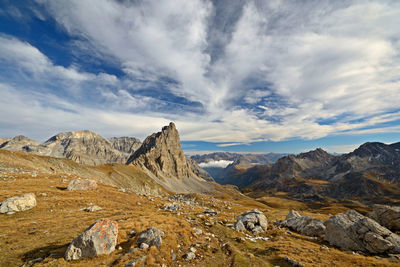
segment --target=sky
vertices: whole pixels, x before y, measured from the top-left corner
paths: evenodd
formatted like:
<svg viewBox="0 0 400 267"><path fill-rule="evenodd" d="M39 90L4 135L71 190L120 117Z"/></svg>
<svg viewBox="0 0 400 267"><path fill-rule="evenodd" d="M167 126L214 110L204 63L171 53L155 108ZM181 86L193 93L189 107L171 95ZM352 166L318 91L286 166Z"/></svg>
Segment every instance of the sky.
<svg viewBox="0 0 400 267"><path fill-rule="evenodd" d="M134 136L142 139L173 121L179 130L183 149L188 153L211 151L266 152L296 153L320 147L332 152L345 153L368 141L400 142L400 1L266 1L148 0L144 1L102 0L48 0L24 1L2 0L0 6L0 137L10 137L21 134L42 142L58 132L88 129L105 137L120 136Z"/></svg>

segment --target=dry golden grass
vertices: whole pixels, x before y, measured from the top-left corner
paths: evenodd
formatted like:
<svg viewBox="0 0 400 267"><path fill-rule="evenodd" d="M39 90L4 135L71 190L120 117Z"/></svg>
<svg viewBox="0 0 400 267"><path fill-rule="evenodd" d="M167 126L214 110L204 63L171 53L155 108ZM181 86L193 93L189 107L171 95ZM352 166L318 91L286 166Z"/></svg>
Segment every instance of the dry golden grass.
<svg viewBox="0 0 400 267"><path fill-rule="evenodd" d="M299 210L301 214L313 216L324 220L333 214L352 208L365 212L367 208L356 201L341 203L310 204L288 199L285 193L253 199L241 194L232 186L219 187L221 192L212 195L190 194L200 205L190 206L181 204L180 214L158 209L170 201L162 197L154 197L152 202L148 197L132 192L119 192L118 188L102 184L94 191L65 191L67 184L63 179L73 179L75 175L39 173L37 177L27 174L11 174L0 176L0 202L9 197L34 192L37 197L37 206L31 210L10 215L0 215L0 266L20 266L34 259L45 258L34 266L124 266L132 260L147 255L146 259L137 263L137 266L180 266L290 266L283 258L285 256L309 266L394 266L399 264L387 258L379 260L372 256L363 256L341 251L327 244L322 240L309 238L274 226L273 221L284 219L290 209ZM118 222L119 229L117 249L109 255L103 255L96 258L70 262L65 261L63 257L68 244L98 218L109 218ZM237 232L226 226L227 223L233 223L241 212L255 208L262 210L269 220L269 228L267 233L262 235L270 240L253 242L249 240L239 241L237 237L244 237L243 233ZM161 249L151 248L146 251L138 250L128 253L133 248L137 248L136 237L130 238L128 233L133 230L140 232L150 227L157 227L165 232ZM132 174L132 169L119 166L105 165L94 168L100 173L109 173L109 177L114 179L113 173L118 169L118 175ZM189 262L182 258L188 252L190 247L196 247L196 258ZM103 210L90 213L82 211L90 203L100 206ZM204 208L212 208L219 212L217 217L202 216ZM202 228L203 234L198 236L193 232L193 227ZM319 248L322 244L329 246L329 252ZM4 159L4 154L0 154L0 164ZM171 259L173 252L177 257L175 261ZM208 236L204 233L211 233L216 236ZM48 196L40 196L44 192Z"/></svg>

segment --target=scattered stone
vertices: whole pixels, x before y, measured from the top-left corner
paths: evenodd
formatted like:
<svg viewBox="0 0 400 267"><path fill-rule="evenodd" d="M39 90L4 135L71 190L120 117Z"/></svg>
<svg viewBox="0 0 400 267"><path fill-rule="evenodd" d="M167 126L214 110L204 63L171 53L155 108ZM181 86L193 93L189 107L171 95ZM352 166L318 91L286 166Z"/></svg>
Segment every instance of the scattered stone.
<svg viewBox="0 0 400 267"><path fill-rule="evenodd" d="M69 191L82 190L95 190L97 187L97 182L94 180L85 179L85 180L78 178L79 179L75 179L70 182L67 188Z"/></svg>
<svg viewBox="0 0 400 267"><path fill-rule="evenodd" d="M135 264L146 259L147 256L143 256L141 257L140 257L131 261L127 264L126 263L125 267L133 267L137 265Z"/></svg>
<svg viewBox="0 0 400 267"><path fill-rule="evenodd" d="M190 252L189 252L185 254L184 257L186 260L190 260L194 259L196 255L194 254L196 253Z"/></svg>
<svg viewBox="0 0 400 267"><path fill-rule="evenodd" d="M141 202L136 202L136 205L140 206L141 204Z"/></svg>
<svg viewBox="0 0 400 267"><path fill-rule="evenodd" d="M175 203L169 204L171 205L165 204L164 206L164 210L167 211L176 212L178 211L180 207L179 204L178 204L174 202Z"/></svg>
<svg viewBox="0 0 400 267"><path fill-rule="evenodd" d="M118 246L118 250L122 250L122 247L120 246Z"/></svg>
<svg viewBox="0 0 400 267"><path fill-rule="evenodd" d="M47 193L40 193L40 196L43 197L47 197Z"/></svg>
<svg viewBox="0 0 400 267"><path fill-rule="evenodd" d="M293 260L286 256L283 258L283 259L289 263L293 265L291 266L303 266L305 265L301 263Z"/></svg>
<svg viewBox="0 0 400 267"><path fill-rule="evenodd" d="M211 209L207 209L203 212L206 214L211 216L215 216L219 213L216 211Z"/></svg>
<svg viewBox="0 0 400 267"><path fill-rule="evenodd" d="M133 238L135 235L136 237L137 231L135 230L133 230L128 233L129 238Z"/></svg>
<svg viewBox="0 0 400 267"><path fill-rule="evenodd" d="M196 248L192 247L189 249L189 250L194 253L196 252Z"/></svg>
<svg viewBox="0 0 400 267"><path fill-rule="evenodd" d="M153 228L148 228L148 229L140 233L140 234L136 242L140 245L140 244L145 243L149 245L150 246L155 246L158 248L160 248L162 243L162 237L164 236L164 232L162 230L152 227Z"/></svg>
<svg viewBox="0 0 400 267"><path fill-rule="evenodd" d="M117 191L122 192L126 192L126 189L125 188L121 188Z"/></svg>
<svg viewBox="0 0 400 267"><path fill-rule="evenodd" d="M400 231L400 206L393 206L381 205L377 204L372 206L373 210L373 211L367 215L369 217L376 221L383 226L393 231Z"/></svg>
<svg viewBox="0 0 400 267"><path fill-rule="evenodd" d="M322 245L321 244L320 249L329 250L329 246L328 248L326 245Z"/></svg>
<svg viewBox="0 0 400 267"><path fill-rule="evenodd" d="M147 250L149 247L149 245L145 243L141 243L140 245L140 249L143 250Z"/></svg>
<svg viewBox="0 0 400 267"><path fill-rule="evenodd" d="M40 257L41 258L38 258L31 260L27 263L32 264L33 264L43 261L44 259Z"/></svg>
<svg viewBox="0 0 400 267"><path fill-rule="evenodd" d="M173 253L171 254L171 258L174 262L175 261L177 256L175 255L177 254Z"/></svg>
<svg viewBox="0 0 400 267"><path fill-rule="evenodd" d="M112 221L108 219L99 219L85 230L82 234L73 240L67 249L65 255L65 260L78 260L86 258L92 258L102 254L109 254L114 251L117 242L118 230L118 224L116 221Z"/></svg>
<svg viewBox="0 0 400 267"><path fill-rule="evenodd" d="M236 222L234 226L235 230L239 231L243 231L246 230L250 231L254 234L264 233L267 229L268 223L266 216L260 211L256 209L249 211L247 211L238 216L237 222Z"/></svg>
<svg viewBox="0 0 400 267"><path fill-rule="evenodd" d="M377 254L380 253L400 253L400 236L396 235L386 228L380 225L376 221L364 216L353 210L349 210L347 211L333 216L325 222L326 229L325 236L325 240L334 245L344 250L352 250Z"/></svg>
<svg viewBox="0 0 400 267"><path fill-rule="evenodd" d="M35 194L32 193L28 193L21 196L17 196L9 198L3 201L0 205L0 213L7 213L8 215L12 214L16 212L25 211L33 208L37 205L36 200Z"/></svg>
<svg viewBox="0 0 400 267"><path fill-rule="evenodd" d="M95 206L90 206L90 207L83 209L87 212L93 212L102 210L102 208L98 206L94 205Z"/></svg>
<svg viewBox="0 0 400 267"><path fill-rule="evenodd" d="M284 221L280 222L279 225L287 227L301 234L309 236L323 236L326 228L322 220L317 219L309 216L302 216L297 212L293 210L291 210Z"/></svg>
<svg viewBox="0 0 400 267"><path fill-rule="evenodd" d="M194 231L196 235L201 235L203 233L201 229L197 228L193 228Z"/></svg>

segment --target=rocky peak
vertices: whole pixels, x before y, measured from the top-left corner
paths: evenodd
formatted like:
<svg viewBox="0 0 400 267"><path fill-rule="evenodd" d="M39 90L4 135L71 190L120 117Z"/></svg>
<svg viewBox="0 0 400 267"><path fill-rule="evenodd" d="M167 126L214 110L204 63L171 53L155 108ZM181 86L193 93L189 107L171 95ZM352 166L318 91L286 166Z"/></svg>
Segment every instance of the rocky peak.
<svg viewBox="0 0 400 267"><path fill-rule="evenodd" d="M171 122L169 125L162 128L161 132L155 133L145 139L139 149L133 153L133 155L128 159L127 164L133 163L135 165L148 170L159 178L167 178L172 177L181 178L194 175L181 148L179 134L174 123Z"/></svg>
<svg viewBox="0 0 400 267"><path fill-rule="evenodd" d="M38 145L39 143L26 137L22 135L18 135L11 139L6 140L6 141L1 144L0 143L0 148L8 150L19 151L25 151L27 147L34 145Z"/></svg>

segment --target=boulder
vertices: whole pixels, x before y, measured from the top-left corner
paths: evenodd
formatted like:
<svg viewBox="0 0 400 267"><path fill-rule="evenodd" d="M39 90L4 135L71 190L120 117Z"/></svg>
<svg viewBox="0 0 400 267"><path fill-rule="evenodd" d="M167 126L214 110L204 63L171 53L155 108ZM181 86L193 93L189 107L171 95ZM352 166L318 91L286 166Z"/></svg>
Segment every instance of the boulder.
<svg viewBox="0 0 400 267"><path fill-rule="evenodd" d="M373 210L372 212L368 214L368 218L369 217L373 219L383 226L393 231L400 231L400 206L396 206L378 205L379 204L372 206Z"/></svg>
<svg viewBox="0 0 400 267"><path fill-rule="evenodd" d="M67 188L69 191L82 190L95 190L97 187L97 182L94 180L84 179L86 180L81 179L77 178L79 179L75 179L70 182Z"/></svg>
<svg viewBox="0 0 400 267"><path fill-rule="evenodd" d="M162 230L152 227L140 233L138 238L136 242L139 246L143 243L144 243L150 246L155 246L158 248L160 248L162 243L162 237L164 236L164 232Z"/></svg>
<svg viewBox="0 0 400 267"><path fill-rule="evenodd" d="M284 221L283 221L278 224L289 228L301 234L309 236L320 236L324 235L325 229L326 228L323 221L320 220L309 216L302 216L297 212L293 210L291 210Z"/></svg>
<svg viewBox="0 0 400 267"><path fill-rule="evenodd" d="M325 222L326 229L325 234L325 240L334 245L344 250L349 250L366 252L374 254L379 253L400 253L400 237L370 218L364 216L353 210L349 210L347 211L333 216Z"/></svg>
<svg viewBox="0 0 400 267"><path fill-rule="evenodd" d="M33 208L37 205L35 194L31 193L28 193L23 195L19 196L12 197L5 200L1 203L0 209L0 213L6 213L11 214L15 212L25 211Z"/></svg>
<svg viewBox="0 0 400 267"><path fill-rule="evenodd" d="M98 206L94 205L89 207L88 207L84 209L84 211L89 212L93 212L102 210L102 208Z"/></svg>
<svg viewBox="0 0 400 267"><path fill-rule="evenodd" d="M109 219L100 219L95 221L95 223L91 225L80 235L71 242L67 249L65 253L65 260L78 260L86 258L92 258L104 254L109 254L114 251L117 242L118 230L118 223Z"/></svg>
<svg viewBox="0 0 400 267"><path fill-rule="evenodd" d="M256 209L248 211L247 211L238 216L237 222L235 223L234 228L238 231L242 231L246 230L250 231L254 234L258 234L266 231L268 226L268 221L265 215L260 211Z"/></svg>

